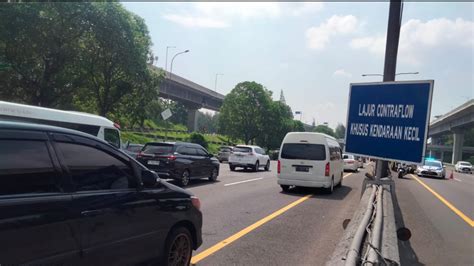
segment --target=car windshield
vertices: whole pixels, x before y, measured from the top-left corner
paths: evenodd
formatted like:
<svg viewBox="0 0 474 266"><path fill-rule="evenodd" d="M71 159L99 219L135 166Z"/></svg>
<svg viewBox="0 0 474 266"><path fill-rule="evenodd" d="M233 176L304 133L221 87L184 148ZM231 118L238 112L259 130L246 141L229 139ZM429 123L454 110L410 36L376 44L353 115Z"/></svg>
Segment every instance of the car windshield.
<svg viewBox="0 0 474 266"><path fill-rule="evenodd" d="M154 154L168 154L173 152L173 145L163 144L147 144L143 147L142 151L145 153Z"/></svg>
<svg viewBox="0 0 474 266"><path fill-rule="evenodd" d="M252 151L253 150L249 147L235 147L233 150L233 152L247 153L251 153Z"/></svg>
<svg viewBox="0 0 474 266"><path fill-rule="evenodd" d="M424 163L425 166L434 167L442 167L442 164L440 162L436 161L425 161L425 165Z"/></svg>
<svg viewBox="0 0 474 266"><path fill-rule="evenodd" d="M310 160L325 160L326 156L326 147L321 144L315 144L293 143L284 143L281 153L281 159L289 159Z"/></svg>
<svg viewBox="0 0 474 266"><path fill-rule="evenodd" d="M470 163L466 162L461 162L460 165L465 166L472 166Z"/></svg>

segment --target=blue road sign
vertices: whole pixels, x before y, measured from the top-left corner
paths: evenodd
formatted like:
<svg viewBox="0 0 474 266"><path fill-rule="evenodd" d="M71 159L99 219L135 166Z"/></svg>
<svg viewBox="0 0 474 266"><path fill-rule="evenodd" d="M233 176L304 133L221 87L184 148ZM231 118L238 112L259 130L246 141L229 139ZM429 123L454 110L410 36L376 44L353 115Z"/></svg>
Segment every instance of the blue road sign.
<svg viewBox="0 0 474 266"><path fill-rule="evenodd" d="M434 80L426 81L391 82L375 83L363 83L351 84L350 89L345 144L345 152L380 159L418 163L422 163L424 158L429 122L433 86Z"/></svg>

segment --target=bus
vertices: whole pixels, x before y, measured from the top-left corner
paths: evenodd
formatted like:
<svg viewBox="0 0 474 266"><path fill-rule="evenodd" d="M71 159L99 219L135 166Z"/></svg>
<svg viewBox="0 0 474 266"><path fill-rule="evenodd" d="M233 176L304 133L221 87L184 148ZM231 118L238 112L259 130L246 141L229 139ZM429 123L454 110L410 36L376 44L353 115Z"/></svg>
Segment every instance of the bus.
<svg viewBox="0 0 474 266"><path fill-rule="evenodd" d="M104 117L87 113L72 111L67 111L15 103L10 102L0 101L0 121L10 121L43 124L61 127L76 130L93 135L109 143L120 150L121 147L120 126Z"/></svg>

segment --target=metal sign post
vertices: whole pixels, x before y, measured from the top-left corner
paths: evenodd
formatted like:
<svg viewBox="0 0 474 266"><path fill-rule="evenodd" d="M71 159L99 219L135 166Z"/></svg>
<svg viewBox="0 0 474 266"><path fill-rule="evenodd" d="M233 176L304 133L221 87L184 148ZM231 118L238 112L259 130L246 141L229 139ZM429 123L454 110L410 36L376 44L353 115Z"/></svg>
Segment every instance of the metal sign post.
<svg viewBox="0 0 474 266"><path fill-rule="evenodd" d="M165 123L165 141L167 141L167 137L169 128L168 127L168 123L167 119L171 117L172 115L172 113L170 109L168 108L162 112L161 115Z"/></svg>
<svg viewBox="0 0 474 266"><path fill-rule="evenodd" d="M400 32L402 17L402 4L401 0L391 0L390 3L389 16L387 32L386 47L385 54L384 75L383 80L384 82L391 81L395 81L396 68L398 48ZM386 176L388 172L388 161L378 160L376 166L376 174L375 178L378 180L382 177Z"/></svg>

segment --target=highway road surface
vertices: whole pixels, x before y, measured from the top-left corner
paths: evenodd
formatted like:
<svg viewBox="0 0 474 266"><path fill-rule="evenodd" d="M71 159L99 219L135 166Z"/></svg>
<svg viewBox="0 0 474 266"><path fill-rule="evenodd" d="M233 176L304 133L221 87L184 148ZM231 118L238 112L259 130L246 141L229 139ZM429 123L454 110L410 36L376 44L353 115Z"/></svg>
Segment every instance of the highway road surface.
<svg viewBox="0 0 474 266"><path fill-rule="evenodd" d="M272 161L271 170L267 172L262 170L255 172L239 170L231 173L227 164L221 164L221 170L218 182L212 183L205 180L198 180L191 184L189 189L201 199L203 216L203 245L193 255L192 263L199 265L322 265L328 260L343 232L342 222L351 217L360 197L360 189L363 178L363 173L345 173L342 188L337 188L333 194L329 195L318 189L297 189L288 194L282 193L281 189L276 182L276 162Z"/></svg>
<svg viewBox="0 0 474 266"><path fill-rule="evenodd" d="M454 179L448 179L453 169L447 167L447 179L438 179L409 175L403 179L396 179L396 193L400 211L397 220L398 225L406 227L412 231L412 237L409 242L399 242L402 265L474 265L474 175L468 174L454 173Z"/></svg>
<svg viewBox="0 0 474 266"><path fill-rule="evenodd" d="M299 189L284 194L276 183L276 162L272 161L271 171L247 172L240 170L230 172L227 164L221 164L221 172L217 183L212 183L206 180L194 181L188 188L201 199L203 216L203 245L193 253L192 263L196 265L324 265L331 255L344 232L342 225L345 219L350 219L359 202L361 185L365 174L365 169L357 173L345 173L343 186L330 195L326 194L321 189ZM399 201L395 208L398 227L405 226L411 230L413 238L405 242L399 241L402 265L474 265L474 234L472 222L473 208L474 175L455 174L455 180L439 180L409 176L401 180L396 179L396 196Z"/></svg>

